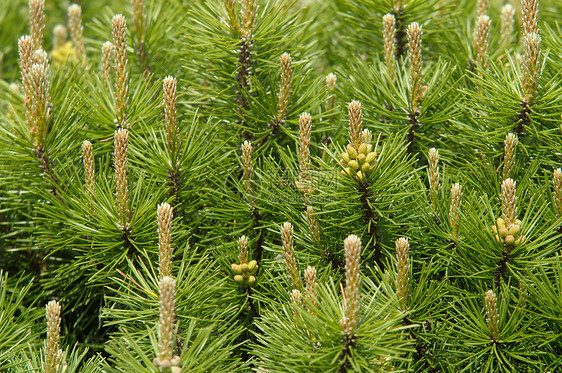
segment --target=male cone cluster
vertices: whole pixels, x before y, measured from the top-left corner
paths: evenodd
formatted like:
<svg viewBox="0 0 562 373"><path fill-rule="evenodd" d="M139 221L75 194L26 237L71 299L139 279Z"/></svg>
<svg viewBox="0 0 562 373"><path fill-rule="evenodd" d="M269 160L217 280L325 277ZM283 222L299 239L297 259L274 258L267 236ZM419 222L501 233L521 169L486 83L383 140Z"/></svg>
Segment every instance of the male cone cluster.
<svg viewBox="0 0 562 373"><path fill-rule="evenodd" d="M502 182L502 192L501 196L502 204L502 217L496 220L496 225L492 227L497 242L502 243L510 248L518 246L526 240L525 236L521 234L521 220L517 219L516 192L516 182L509 177Z"/></svg>
<svg viewBox="0 0 562 373"><path fill-rule="evenodd" d="M232 268L235 273L234 280L239 283L245 286L250 286L255 283L256 279L254 275L258 268L257 260L253 260L248 263L243 263L239 264L233 263Z"/></svg>
<svg viewBox="0 0 562 373"><path fill-rule="evenodd" d="M492 225L492 231L494 232L496 241L505 245L518 246L522 243L524 243L526 239L525 235L521 235L521 222L518 218L511 224L508 226L503 218L497 218L496 225Z"/></svg>
<svg viewBox="0 0 562 373"><path fill-rule="evenodd" d="M351 177L355 177L359 180L361 180L376 167L376 152L372 151L372 144L361 143L358 148L353 147L350 143L347 147L347 151L341 154L340 164L345 168L341 172L343 176L347 175Z"/></svg>

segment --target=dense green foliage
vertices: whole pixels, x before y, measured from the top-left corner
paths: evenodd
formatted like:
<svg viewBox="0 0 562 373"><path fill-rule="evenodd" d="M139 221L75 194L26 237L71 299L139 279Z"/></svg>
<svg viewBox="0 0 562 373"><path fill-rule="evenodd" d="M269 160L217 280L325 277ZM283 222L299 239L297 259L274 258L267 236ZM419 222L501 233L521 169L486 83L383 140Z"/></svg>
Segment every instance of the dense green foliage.
<svg viewBox="0 0 562 373"><path fill-rule="evenodd" d="M521 4L511 3L516 10L514 29L501 29L504 0L491 0L487 12L491 20L485 64L479 62L476 0L207 0L85 1L81 4L85 60L77 58L77 42L57 46L51 29L68 21L67 2L46 1L44 45L49 57L49 115L43 132L33 133L18 54L18 38L31 33L27 0L9 0L0 9L0 357L0 372L47 372L45 305L54 298L61 304L61 372L143 372L172 371L158 368L160 256L157 206L167 201L173 208L171 273L176 282L174 355L179 356L182 372L554 372L562 370L562 180L552 176L562 165L562 1L540 0L538 15L540 50L535 68L538 85L529 89L528 35L524 33ZM119 110L119 73L112 55L109 78L103 76L102 45L112 39L112 17L122 13L127 20L128 96L122 117ZM353 233L361 239L360 303L356 329L347 329L350 254L344 251L344 240ZM362 102L362 128L372 132L369 150L377 156L359 177L353 167L348 142L353 140L353 99ZM119 129L128 129L126 176L129 202L126 215L120 208L115 141ZM163 85L166 75L177 78L177 135L170 137ZM254 280L237 280L233 263L239 263L238 238L248 236L249 260L257 260ZM413 83L408 24L421 24L421 69ZM303 172L300 127L303 111L311 114L310 167ZM389 65L384 53L383 15L395 15L395 57ZM298 281L291 277L286 264L288 243L279 233L284 222L292 223ZM95 183L88 187L82 147L86 139L93 145ZM317 268L317 295L313 297L303 275L308 265ZM510 224L506 187L508 177L515 181L514 215ZM399 237L407 237L410 246L405 265L396 249ZM462 192L460 207L451 206L456 182ZM251 173L243 150L245 140L251 143ZM510 157L506 137L511 132L517 137ZM302 301L296 301L294 288L302 293Z"/></svg>

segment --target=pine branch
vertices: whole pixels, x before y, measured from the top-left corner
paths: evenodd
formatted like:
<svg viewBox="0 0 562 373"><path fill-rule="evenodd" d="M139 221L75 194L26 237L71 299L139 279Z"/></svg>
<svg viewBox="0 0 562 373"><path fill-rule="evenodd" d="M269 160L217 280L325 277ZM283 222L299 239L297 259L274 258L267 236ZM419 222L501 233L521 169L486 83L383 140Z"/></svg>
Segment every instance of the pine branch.
<svg viewBox="0 0 562 373"><path fill-rule="evenodd" d="M338 370L339 373L347 373L351 368L351 364L349 360L351 357L351 349L356 347L357 336L353 335L345 334L343 338L342 337L342 342L343 348L338 358L341 364Z"/></svg>
<svg viewBox="0 0 562 373"><path fill-rule="evenodd" d="M395 19L395 24L396 32L395 36L396 42L396 58L399 62L406 53L407 39L407 34L406 29L407 27L406 22L405 7L403 6L398 9L394 9L392 14L394 15Z"/></svg>
<svg viewBox="0 0 562 373"><path fill-rule="evenodd" d="M529 105L528 105L526 101L522 101L520 104L522 109L518 112L517 117L516 124L513 130L518 136L518 137L522 139L525 134L525 128L530 125L530 120L529 116L531 113L531 109Z"/></svg>
<svg viewBox="0 0 562 373"><path fill-rule="evenodd" d="M261 222L262 216L257 206L253 206L252 208L253 224L252 229L258 238L256 244L255 256L255 260L260 264L263 256L263 247L265 236L264 228Z"/></svg>
<svg viewBox="0 0 562 373"><path fill-rule="evenodd" d="M50 192L56 197L60 199L60 197L57 191L57 186L60 185L57 180L57 177L55 173L53 162L50 157L45 145L38 145L33 151L39 163L39 167L43 172L48 181L48 184L52 185Z"/></svg>
<svg viewBox="0 0 562 373"><path fill-rule="evenodd" d="M246 96L250 92L248 91L252 68L252 54L253 42L249 37L244 36L240 37L239 48L237 52L238 56L238 63L237 78L238 86L236 92L237 96L236 100L238 104L238 115L239 117L238 122L243 127L248 127L248 122L244 119L246 111L250 108L248 100ZM252 140L252 136L249 132L245 131L241 134L243 138Z"/></svg>
<svg viewBox="0 0 562 373"><path fill-rule="evenodd" d="M367 232L368 236L367 243L372 243L372 250L374 250L374 260L378 268L384 271L384 264L382 258L382 249L380 243L381 238L378 229L377 224L379 217L371 206L371 201L374 196L369 189L369 183L366 179L359 183L360 200L363 209L364 221L367 226Z"/></svg>
<svg viewBox="0 0 562 373"><path fill-rule="evenodd" d="M409 126L407 138L408 143L407 148L408 154L412 154L412 155L417 153L417 149L415 141L416 136L416 132L420 127L421 125L418 119L420 113L417 109L413 112L408 112L408 118Z"/></svg>

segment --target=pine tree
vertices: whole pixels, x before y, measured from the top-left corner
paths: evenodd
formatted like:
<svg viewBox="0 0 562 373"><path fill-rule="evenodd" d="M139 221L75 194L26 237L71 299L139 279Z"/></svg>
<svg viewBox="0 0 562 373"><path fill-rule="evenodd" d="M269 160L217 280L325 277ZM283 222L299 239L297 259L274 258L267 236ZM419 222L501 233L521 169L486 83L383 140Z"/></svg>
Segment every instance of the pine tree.
<svg viewBox="0 0 562 373"><path fill-rule="evenodd" d="M522 0L518 3L483 0L331 0L94 1L62 4L40 0L11 0L0 11L0 324L0 372L555 372L562 369L562 117L560 1Z"/></svg>

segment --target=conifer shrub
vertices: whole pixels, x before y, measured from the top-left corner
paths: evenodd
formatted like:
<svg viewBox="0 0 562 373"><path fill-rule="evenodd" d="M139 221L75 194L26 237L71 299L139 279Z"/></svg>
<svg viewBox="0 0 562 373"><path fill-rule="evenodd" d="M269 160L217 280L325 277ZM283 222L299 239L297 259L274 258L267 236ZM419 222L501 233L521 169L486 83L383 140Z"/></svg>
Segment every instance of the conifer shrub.
<svg viewBox="0 0 562 373"><path fill-rule="evenodd" d="M562 2L555 0L490 1L486 0L193 0L152 0L68 2L9 0L0 12L0 371L15 372L553 372L562 371L562 63Z"/></svg>

